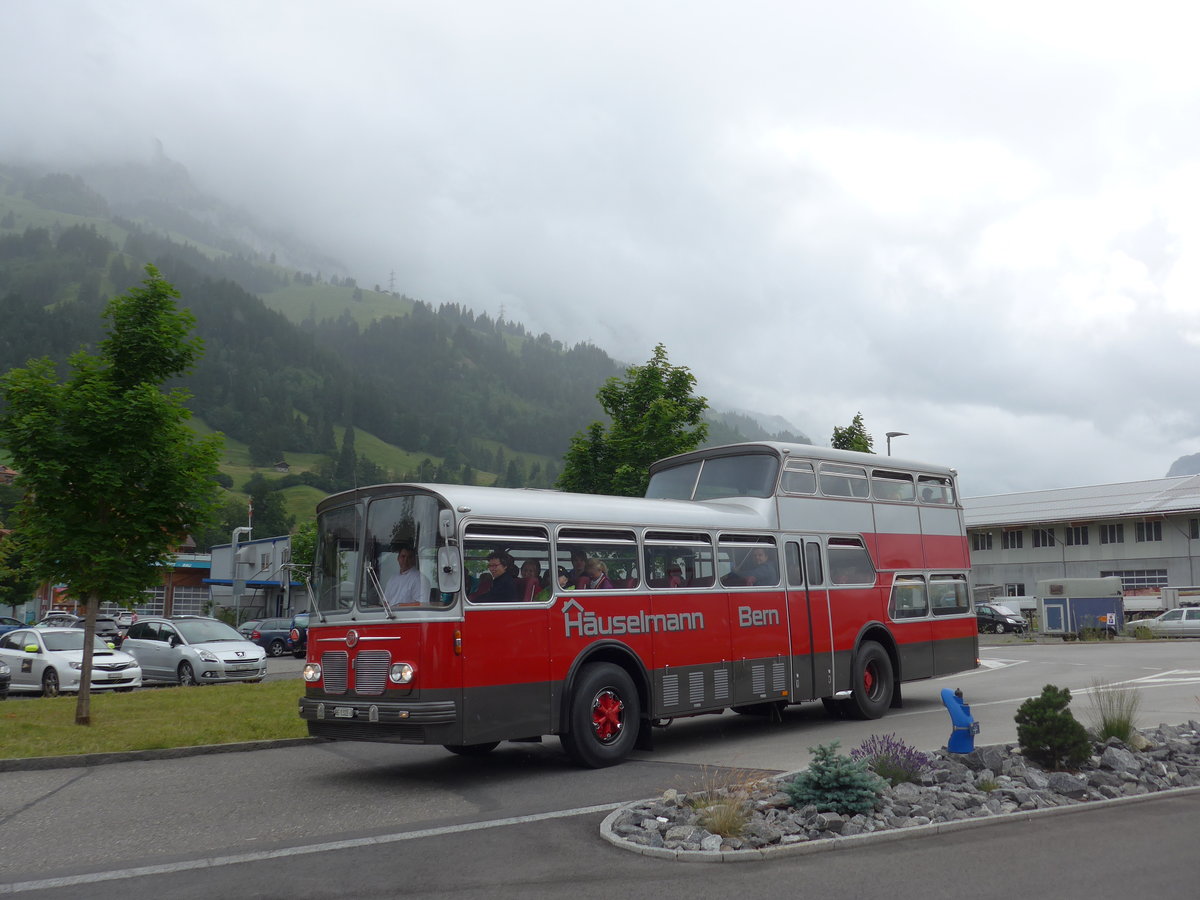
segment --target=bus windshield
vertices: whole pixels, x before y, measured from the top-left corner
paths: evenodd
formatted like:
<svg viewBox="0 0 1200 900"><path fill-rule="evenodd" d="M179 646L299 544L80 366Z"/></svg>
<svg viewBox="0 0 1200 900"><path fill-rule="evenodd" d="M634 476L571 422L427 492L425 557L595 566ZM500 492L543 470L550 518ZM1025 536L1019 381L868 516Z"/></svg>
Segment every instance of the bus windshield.
<svg viewBox="0 0 1200 900"><path fill-rule="evenodd" d="M349 506L328 511L322 516L314 577L314 589L318 609L325 614L351 611L401 614L405 610L443 607L441 596L437 589L437 552L442 540L438 530L439 500L421 493L374 498L367 504L365 536L360 539L361 506Z"/></svg>
<svg viewBox="0 0 1200 900"><path fill-rule="evenodd" d="M768 497L773 495L779 466L778 459L772 455L757 453L705 459L701 462L692 461L679 466L663 469L651 476L645 497L655 499L704 500L737 497Z"/></svg>

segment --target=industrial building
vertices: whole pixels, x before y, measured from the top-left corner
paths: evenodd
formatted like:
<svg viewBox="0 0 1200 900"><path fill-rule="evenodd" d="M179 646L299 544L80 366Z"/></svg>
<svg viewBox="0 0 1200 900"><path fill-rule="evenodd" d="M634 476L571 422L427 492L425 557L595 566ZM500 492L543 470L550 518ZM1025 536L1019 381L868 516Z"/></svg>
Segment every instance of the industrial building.
<svg viewBox="0 0 1200 900"><path fill-rule="evenodd" d="M962 499L977 596L1032 596L1039 580L1120 576L1128 607L1130 598L1142 598L1145 610L1165 609L1200 601L1196 553L1200 552L1200 475L1026 492Z"/></svg>

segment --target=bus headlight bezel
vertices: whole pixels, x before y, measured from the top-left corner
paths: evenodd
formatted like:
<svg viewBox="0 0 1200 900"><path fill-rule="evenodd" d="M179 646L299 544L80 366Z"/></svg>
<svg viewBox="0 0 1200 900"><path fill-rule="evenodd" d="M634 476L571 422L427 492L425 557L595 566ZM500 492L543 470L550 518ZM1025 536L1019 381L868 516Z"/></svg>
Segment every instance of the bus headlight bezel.
<svg viewBox="0 0 1200 900"><path fill-rule="evenodd" d="M415 676L415 669L413 665L407 662L396 662L391 665L389 669L389 680L395 684L407 684L411 683Z"/></svg>
<svg viewBox="0 0 1200 900"><path fill-rule="evenodd" d="M302 671L303 680L308 683L314 683L321 680L322 674L322 669L320 663L311 662L306 663Z"/></svg>

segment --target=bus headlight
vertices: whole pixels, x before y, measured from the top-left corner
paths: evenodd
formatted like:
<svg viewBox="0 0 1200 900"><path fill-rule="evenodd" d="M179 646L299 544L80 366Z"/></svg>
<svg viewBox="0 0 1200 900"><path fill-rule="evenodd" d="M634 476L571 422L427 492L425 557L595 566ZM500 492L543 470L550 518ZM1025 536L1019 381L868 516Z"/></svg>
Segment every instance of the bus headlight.
<svg viewBox="0 0 1200 900"><path fill-rule="evenodd" d="M319 681L323 675L320 663L306 663L303 669L303 678L306 682L311 683Z"/></svg>
<svg viewBox="0 0 1200 900"><path fill-rule="evenodd" d="M408 663L395 663L390 666L389 677L392 682L398 684L407 684L411 682L415 673L414 667Z"/></svg>

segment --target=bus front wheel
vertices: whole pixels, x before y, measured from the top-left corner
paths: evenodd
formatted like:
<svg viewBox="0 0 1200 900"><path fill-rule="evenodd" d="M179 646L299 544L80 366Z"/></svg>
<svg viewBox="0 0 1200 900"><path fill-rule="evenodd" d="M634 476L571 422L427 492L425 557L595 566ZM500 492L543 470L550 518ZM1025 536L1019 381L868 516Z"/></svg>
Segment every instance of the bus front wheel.
<svg viewBox="0 0 1200 900"><path fill-rule="evenodd" d="M857 719L877 719L883 716L891 704L894 687L894 675L890 656L882 646L872 641L866 641L860 647L853 666L853 687L851 703L851 711Z"/></svg>
<svg viewBox="0 0 1200 900"><path fill-rule="evenodd" d="M625 759L634 748L640 723L640 703L635 685L627 672L613 663L590 664L581 671L573 691L566 731L561 738L565 750L576 763L589 768L600 768L614 765Z"/></svg>

